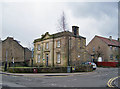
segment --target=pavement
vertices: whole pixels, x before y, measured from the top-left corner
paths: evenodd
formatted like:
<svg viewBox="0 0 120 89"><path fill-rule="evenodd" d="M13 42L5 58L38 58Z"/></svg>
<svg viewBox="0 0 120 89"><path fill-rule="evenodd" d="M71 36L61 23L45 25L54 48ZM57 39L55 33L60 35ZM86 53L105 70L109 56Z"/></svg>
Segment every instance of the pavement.
<svg viewBox="0 0 120 89"><path fill-rule="evenodd" d="M84 72L70 73L16 73L2 72L0 70L0 74L2 74L14 76L30 76L28 77L32 76L30 77L37 76L35 77L40 76L67 76L78 75L89 74L94 72L95 71L91 72Z"/></svg>

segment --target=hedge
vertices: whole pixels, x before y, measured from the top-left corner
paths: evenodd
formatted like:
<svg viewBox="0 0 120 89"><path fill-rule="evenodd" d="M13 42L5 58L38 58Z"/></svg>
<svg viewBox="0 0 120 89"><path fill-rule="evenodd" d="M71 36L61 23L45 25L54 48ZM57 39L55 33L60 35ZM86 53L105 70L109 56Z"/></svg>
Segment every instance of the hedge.
<svg viewBox="0 0 120 89"><path fill-rule="evenodd" d="M29 67L31 68L26 67L24 68L20 67L12 68L14 67L9 67L8 70L8 72L17 73L67 73L68 71L68 67ZM86 65L81 65L83 66L70 67L70 69L71 71L69 72L89 72L93 70L92 66ZM71 70L74 68L76 70Z"/></svg>
<svg viewBox="0 0 120 89"><path fill-rule="evenodd" d="M93 69L92 65L82 65L80 66L76 66L74 72L89 72L93 71Z"/></svg>

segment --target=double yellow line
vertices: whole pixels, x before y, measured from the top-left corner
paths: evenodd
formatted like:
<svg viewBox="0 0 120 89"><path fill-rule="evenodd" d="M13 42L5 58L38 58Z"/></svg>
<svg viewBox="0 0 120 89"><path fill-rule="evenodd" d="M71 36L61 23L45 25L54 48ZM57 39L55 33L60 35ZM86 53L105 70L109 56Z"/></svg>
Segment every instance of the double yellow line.
<svg viewBox="0 0 120 89"><path fill-rule="evenodd" d="M118 78L120 77L120 76L116 76L118 77L111 78L107 83L108 87L116 87L112 85L112 82Z"/></svg>

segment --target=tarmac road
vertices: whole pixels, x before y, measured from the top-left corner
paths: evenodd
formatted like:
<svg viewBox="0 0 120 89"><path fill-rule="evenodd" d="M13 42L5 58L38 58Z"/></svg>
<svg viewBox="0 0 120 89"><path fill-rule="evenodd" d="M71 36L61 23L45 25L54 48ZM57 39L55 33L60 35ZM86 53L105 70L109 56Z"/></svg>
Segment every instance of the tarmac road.
<svg viewBox="0 0 120 89"><path fill-rule="evenodd" d="M114 77L118 76L118 68L96 68L98 69L92 72L84 73L77 73L73 74L75 73L70 74L62 73L62 75L58 74L60 73L48 74L43 74L45 75L37 74L31 74L30 76L30 74L22 76L5 75L4 73L2 76L2 81L3 85L5 85L11 87L107 87L107 83L109 79Z"/></svg>

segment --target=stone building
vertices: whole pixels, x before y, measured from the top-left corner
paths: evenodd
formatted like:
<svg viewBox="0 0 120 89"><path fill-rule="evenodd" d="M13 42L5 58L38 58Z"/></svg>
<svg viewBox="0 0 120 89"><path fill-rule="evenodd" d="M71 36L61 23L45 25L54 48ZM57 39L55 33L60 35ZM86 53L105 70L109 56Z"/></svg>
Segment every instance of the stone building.
<svg viewBox="0 0 120 89"><path fill-rule="evenodd" d="M93 60L93 61L98 62L99 62L98 58L101 57L103 62L117 62L120 57L120 52L119 54L120 46L120 40L119 39L117 40L112 39L112 36L111 36L108 38L103 37L99 36L95 36L89 43L90 44L88 44L86 49L88 50L89 54L91 54L91 56Z"/></svg>
<svg viewBox="0 0 120 89"><path fill-rule="evenodd" d="M28 63L27 65L28 61L30 61L31 55L32 55L31 51L27 48L25 48L21 45L20 45L18 41L13 39L12 37L7 37L7 39L3 40L2 43L2 64L4 65L6 61L8 61L6 62L10 65L8 66L12 66L12 65L14 61L15 66L25 66L25 63L27 67Z"/></svg>
<svg viewBox="0 0 120 89"><path fill-rule="evenodd" d="M78 65L83 62L86 61L86 50L85 52L86 44L86 38L79 35L79 27L75 26L72 26L72 32L67 31L59 32L55 34L50 35L48 32L47 32L39 38L34 40L34 61L33 61L35 66L39 66L54 67L52 66L58 67L63 66L61 67L70 66L74 66Z"/></svg>

